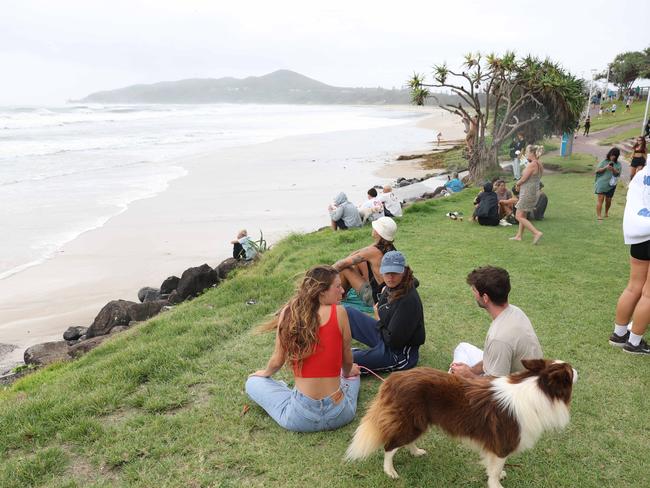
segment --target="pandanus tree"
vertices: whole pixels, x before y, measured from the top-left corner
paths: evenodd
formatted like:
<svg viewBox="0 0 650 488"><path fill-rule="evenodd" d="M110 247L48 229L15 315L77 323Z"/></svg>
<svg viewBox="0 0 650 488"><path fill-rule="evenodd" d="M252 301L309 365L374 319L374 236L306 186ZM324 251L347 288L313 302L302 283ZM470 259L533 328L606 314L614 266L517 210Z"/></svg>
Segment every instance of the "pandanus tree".
<svg viewBox="0 0 650 488"><path fill-rule="evenodd" d="M543 60L530 56L518 59L512 51L500 57L493 54L484 56L479 53L466 55L461 71L453 71L444 64L433 66L433 83L427 83L423 74L414 73L409 82L412 103L422 105L430 98L434 99L441 108L459 116L465 124L468 166L471 180L478 182L488 173L498 169L498 149L518 132L524 132L537 138L543 135L574 130L586 101L586 95L583 82L566 71L557 64L547 59ZM432 88L448 89L457 96L459 101L454 103L440 103Z"/></svg>

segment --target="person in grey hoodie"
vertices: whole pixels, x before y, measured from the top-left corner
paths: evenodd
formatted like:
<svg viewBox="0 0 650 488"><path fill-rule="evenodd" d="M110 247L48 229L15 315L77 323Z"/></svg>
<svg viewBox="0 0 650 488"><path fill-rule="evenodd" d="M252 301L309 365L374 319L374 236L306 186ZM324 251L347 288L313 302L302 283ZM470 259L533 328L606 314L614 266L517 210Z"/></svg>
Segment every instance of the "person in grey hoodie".
<svg viewBox="0 0 650 488"><path fill-rule="evenodd" d="M341 192L335 197L334 201L335 202L328 207L331 219L331 226L333 230L360 227L362 226L362 221L358 210L356 206L350 202L349 202L345 193Z"/></svg>

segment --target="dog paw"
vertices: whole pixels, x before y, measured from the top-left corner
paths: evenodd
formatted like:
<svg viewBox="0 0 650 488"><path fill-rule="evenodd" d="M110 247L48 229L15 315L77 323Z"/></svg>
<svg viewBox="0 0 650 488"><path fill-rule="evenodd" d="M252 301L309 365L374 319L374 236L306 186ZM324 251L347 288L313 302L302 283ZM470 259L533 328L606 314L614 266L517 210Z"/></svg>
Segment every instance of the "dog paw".
<svg viewBox="0 0 650 488"><path fill-rule="evenodd" d="M507 474L505 470L502 470L500 474L499 479L502 480L506 478Z"/></svg>
<svg viewBox="0 0 650 488"><path fill-rule="evenodd" d="M417 457L422 456L427 454L427 452L426 450L415 447L412 449L410 449L410 453L414 456Z"/></svg>
<svg viewBox="0 0 650 488"><path fill-rule="evenodd" d="M385 467L384 470L387 475L391 478L394 479L398 479L399 477L398 473L397 473L393 467Z"/></svg>

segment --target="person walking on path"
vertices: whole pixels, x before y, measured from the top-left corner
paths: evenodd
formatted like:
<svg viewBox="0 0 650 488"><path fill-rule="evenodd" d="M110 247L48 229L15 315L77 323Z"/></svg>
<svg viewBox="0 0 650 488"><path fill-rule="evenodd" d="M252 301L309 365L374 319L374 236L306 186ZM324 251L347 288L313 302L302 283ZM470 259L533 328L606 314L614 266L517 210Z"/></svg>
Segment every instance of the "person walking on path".
<svg viewBox="0 0 650 488"><path fill-rule="evenodd" d="M650 322L650 210L647 205L650 200L650 174L646 165L639 172L639 177L632 179L629 184L623 222L624 243L630 245L630 267L629 282L617 301L614 330L609 339L609 343L616 347L622 347L625 352L640 355L650 355L650 347L643 337Z"/></svg>
<svg viewBox="0 0 650 488"><path fill-rule="evenodd" d="M382 259L380 271L386 284L374 309L374 318L352 307L346 307L349 319L352 338L366 345L368 349L353 349L353 358L355 363L376 372L386 372L413 368L418 364L419 348L425 341L426 337L422 302L416 289L418 284L402 253L398 251L389 251Z"/></svg>
<svg viewBox="0 0 650 488"><path fill-rule="evenodd" d="M536 245L542 237L543 233L534 227L532 223L527 219L527 213L534 210L537 200L541 177L543 173L543 166L539 159L543 153L543 146L539 145L528 145L526 148L526 156L529 162L524 171L520 179L516 183L515 188L519 193L519 199L515 206L516 208L516 218L519 223L518 231L516 235L509 240L521 241L525 229L528 229L533 235L533 244Z"/></svg>
<svg viewBox="0 0 650 488"><path fill-rule="evenodd" d="M602 222L602 211L603 201L605 201L605 218L609 217L609 212L620 174L622 169L621 165L618 161L621 151L617 148L612 148L607 154L606 159L599 164L595 172L594 192L597 196L597 202L596 211L598 220Z"/></svg>
<svg viewBox="0 0 650 488"><path fill-rule="evenodd" d="M342 295L342 288L338 272L331 266L317 266L307 272L296 294L281 311L278 319L263 327L268 330L277 327L274 351L265 369L259 370L249 376L245 385L246 394L260 406L283 428L299 432L310 432L335 429L349 423L355 416L360 382L359 367L352 362L351 337L347 313L338 303ZM295 380L295 389L289 389L286 383L271 378L287 361L291 362Z"/></svg>
<svg viewBox="0 0 650 488"><path fill-rule="evenodd" d="M640 136L636 138L635 143L633 149L632 158L630 166L631 166L631 178L646 165L647 159L647 155L646 142L644 136Z"/></svg>
<svg viewBox="0 0 650 488"><path fill-rule="evenodd" d="M588 136L589 134L591 122L590 120L590 116L588 115L585 121L584 125L584 129L583 136Z"/></svg>

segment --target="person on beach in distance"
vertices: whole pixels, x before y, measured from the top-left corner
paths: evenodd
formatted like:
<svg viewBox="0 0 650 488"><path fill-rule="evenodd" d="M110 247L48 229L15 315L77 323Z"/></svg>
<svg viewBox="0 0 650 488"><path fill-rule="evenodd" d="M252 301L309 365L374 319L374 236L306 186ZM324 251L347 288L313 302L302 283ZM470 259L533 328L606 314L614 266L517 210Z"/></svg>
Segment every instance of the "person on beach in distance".
<svg viewBox="0 0 650 488"><path fill-rule="evenodd" d="M623 231L625 244L630 245L630 270L628 283L617 301L614 330L609 339L610 344L617 347L622 347L624 351L633 354L650 355L650 347L643 337L650 322L650 210L648 206L650 194L650 173L647 166L640 170L638 176L631 180L629 184L623 222Z"/></svg>
<svg viewBox="0 0 650 488"><path fill-rule="evenodd" d="M367 221L374 221L384 216L384 209L382 201L378 197L377 190L373 187L368 190L367 195L367 200L359 206L359 213L364 224Z"/></svg>
<svg viewBox="0 0 650 488"><path fill-rule="evenodd" d="M519 193L519 199L516 205L516 218L519 223L518 231L516 235L509 240L521 241L525 229L528 229L533 235L533 245L537 244L543 235L543 233L534 227L532 223L527 219L527 213L534 210L537 199L540 180L543 173L543 166L539 159L543 153L543 146L537 145L528 145L526 148L526 157L529 162L524 171L521 177L514 186Z"/></svg>
<svg viewBox="0 0 650 488"><path fill-rule="evenodd" d="M374 318L352 307L346 307L349 319L352 338L366 345L370 349L353 349L353 358L355 363L376 372L385 372L408 369L416 366L419 358L419 348L425 341L425 333L423 307L416 288L418 284L402 253L398 251L390 251L382 257L380 272L386 285L374 309Z"/></svg>
<svg viewBox="0 0 650 488"><path fill-rule="evenodd" d="M644 136L640 136L636 138L635 143L633 149L631 163L631 174L630 178L633 178L636 173L646 165L647 160L647 156L646 141Z"/></svg>
<svg viewBox="0 0 650 488"><path fill-rule="evenodd" d="M455 193L459 192L464 189L464 185L459 178L458 172L452 172L451 179L444 184L444 188L450 192Z"/></svg>
<svg viewBox="0 0 650 488"><path fill-rule="evenodd" d="M362 222L359 213L355 205L349 202L345 193L341 192L335 198L333 203L328 208L331 220L331 226L333 230L339 229L344 230L349 228L362 227Z"/></svg>
<svg viewBox="0 0 650 488"><path fill-rule="evenodd" d="M584 129L583 136L588 136L590 128L591 121L590 120L590 116L588 115L585 121L584 125Z"/></svg>
<svg viewBox="0 0 650 488"><path fill-rule="evenodd" d="M513 140L510 145L510 157L512 161L512 166L514 179L517 180L521 177L520 168L520 160L519 156L525 147L525 142L523 133L519 132Z"/></svg>
<svg viewBox="0 0 650 488"><path fill-rule="evenodd" d="M245 260L249 261L255 258L257 254L257 250L254 245L253 242L247 234L247 230L243 229L239 231L236 239L231 241L231 244L233 244L233 258L240 260Z"/></svg>
<svg viewBox="0 0 650 488"><path fill-rule="evenodd" d="M354 252L347 257L336 262L334 266L340 273L343 287L346 293L350 288L354 289L361 300L367 305L371 307L376 303L384 283L380 270L381 261L385 253L396 250L393 243L397 229L397 225L391 217L383 217L371 223L374 243Z"/></svg>
<svg viewBox="0 0 650 488"><path fill-rule="evenodd" d="M474 202L476 206L474 213L474 218L480 225L489 226L495 226L499 225L499 208L497 195L493 190L493 186L491 182L484 183L483 191L479 193Z"/></svg>
<svg viewBox="0 0 650 488"><path fill-rule="evenodd" d="M439 147L442 139L442 133L439 131L437 131L436 138L437 142L437 146Z"/></svg>
<svg viewBox="0 0 650 488"><path fill-rule="evenodd" d="M450 369L450 373L469 378L484 375L499 377L524 370L520 360L543 358L542 348L530 321L524 312L517 307L508 303L508 296L511 289L509 274L504 268L485 266L474 270L468 275L467 280L478 306L486 310L493 320L488 330L483 350L469 343L460 343L455 349Z"/></svg>
<svg viewBox="0 0 650 488"><path fill-rule="evenodd" d="M383 193L379 195L379 198L382 202L384 206L384 215L387 217L400 217L404 214L399 200L393 192L391 185L385 185L383 188Z"/></svg>
<svg viewBox="0 0 650 488"><path fill-rule="evenodd" d="M596 206L597 220L603 221L602 212L603 200L605 203L605 218L610 217L608 215L617 184L622 168L621 163L617 162L621 151L617 148L612 148L607 154L605 159L600 163L595 171L594 193L597 195L597 204Z"/></svg>
<svg viewBox="0 0 650 488"><path fill-rule="evenodd" d="M350 422L355 416L360 383L359 368L352 360L351 337L347 314L344 308L338 304L343 293L338 272L330 266L317 266L307 272L296 294L281 311L278 320L266 325L266 329L277 327L274 351L265 369L259 370L249 376L245 385L246 394L265 410L280 426L291 431L308 432L336 429ZM291 364L295 379L295 387L291 389L283 382L271 378L288 360Z"/></svg>

